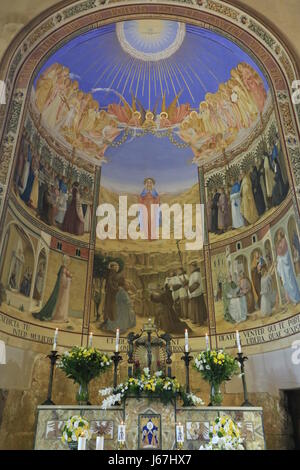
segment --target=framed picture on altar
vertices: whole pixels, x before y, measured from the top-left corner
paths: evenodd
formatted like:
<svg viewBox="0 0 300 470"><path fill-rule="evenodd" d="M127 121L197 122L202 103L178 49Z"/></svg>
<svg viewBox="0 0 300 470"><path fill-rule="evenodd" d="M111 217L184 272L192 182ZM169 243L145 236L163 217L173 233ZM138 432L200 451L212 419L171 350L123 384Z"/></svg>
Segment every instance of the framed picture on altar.
<svg viewBox="0 0 300 470"><path fill-rule="evenodd" d="M161 449L161 415L157 414L141 414L138 418L138 449Z"/></svg>
<svg viewBox="0 0 300 470"><path fill-rule="evenodd" d="M200 422L186 422L186 432L187 440L193 441L197 440L204 441L208 441L209 439L209 433L210 423L207 421L204 421Z"/></svg>

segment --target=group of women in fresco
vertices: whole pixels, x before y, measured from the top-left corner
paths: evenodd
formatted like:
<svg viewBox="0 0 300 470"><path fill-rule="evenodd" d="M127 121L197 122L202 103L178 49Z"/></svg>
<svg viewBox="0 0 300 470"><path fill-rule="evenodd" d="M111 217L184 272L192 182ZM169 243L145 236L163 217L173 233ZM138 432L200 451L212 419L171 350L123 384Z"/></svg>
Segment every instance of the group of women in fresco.
<svg viewBox="0 0 300 470"><path fill-rule="evenodd" d="M20 152L15 173L15 182L17 191L25 204L34 210L39 218L48 225L59 227L62 231L77 235L82 235L86 232L90 232L91 220L91 195L88 186L80 186L78 182L74 182L71 186L66 176L58 173L54 170L50 163L42 162L37 151L32 150L33 146L28 141L24 139Z"/></svg>
<svg viewBox="0 0 300 470"><path fill-rule="evenodd" d="M277 272L278 278L283 288L284 294L282 301L284 303L295 305L300 304L300 290L297 278L298 272L296 263L300 256L300 245L299 238L295 230L293 234L291 253L297 252L297 257L291 255L283 229L279 229L275 236L276 259L273 263L271 254L266 251L266 255L264 258L259 250L256 251L251 268L251 277L248 277L244 269L232 274L230 272L226 281L220 285L224 309L224 319L232 323L239 323L245 321L250 318L257 318L256 313L259 312L261 317L266 317L272 315L274 307L279 306L279 294L276 282L275 269Z"/></svg>
<svg viewBox="0 0 300 470"><path fill-rule="evenodd" d="M287 194L289 186L283 154L281 150L278 135L276 141L273 145L271 154L265 153L260 159L256 158L254 163L248 172L241 170L238 179L231 181L231 187L227 189L223 187L215 188L214 192L209 192L207 202L208 230L213 233L217 234L221 234L230 229L234 229L253 224L269 209L278 205L283 201Z"/></svg>

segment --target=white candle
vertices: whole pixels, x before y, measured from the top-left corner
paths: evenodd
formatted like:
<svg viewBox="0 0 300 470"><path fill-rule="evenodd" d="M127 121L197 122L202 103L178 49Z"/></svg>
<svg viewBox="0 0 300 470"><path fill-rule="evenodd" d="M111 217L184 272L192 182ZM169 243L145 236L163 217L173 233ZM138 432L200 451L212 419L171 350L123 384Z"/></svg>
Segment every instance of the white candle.
<svg viewBox="0 0 300 470"><path fill-rule="evenodd" d="M242 352L240 338L239 332L237 329L236 334L236 341L239 354L240 353Z"/></svg>
<svg viewBox="0 0 300 470"><path fill-rule="evenodd" d="M54 334L53 349L53 351L56 351L57 345L58 329L57 327Z"/></svg>
<svg viewBox="0 0 300 470"><path fill-rule="evenodd" d="M89 338L88 347L91 348L92 346L93 337L93 333L91 332L89 336Z"/></svg>
<svg viewBox="0 0 300 470"><path fill-rule="evenodd" d="M180 422L177 426L176 424L176 439L177 443L184 443L184 429L183 424L182 426Z"/></svg>
<svg viewBox="0 0 300 470"><path fill-rule="evenodd" d="M96 441L96 450L104 450L104 436L97 436Z"/></svg>
<svg viewBox="0 0 300 470"><path fill-rule="evenodd" d="M208 334L206 332L205 336L206 346L206 351L209 351L210 347Z"/></svg>
<svg viewBox="0 0 300 470"><path fill-rule="evenodd" d="M84 437L80 436L78 439L78 450L86 450L86 437Z"/></svg>
<svg viewBox="0 0 300 470"><path fill-rule="evenodd" d="M115 352L119 352L119 343L120 331L118 327L116 330L116 339Z"/></svg>
<svg viewBox="0 0 300 470"><path fill-rule="evenodd" d="M189 344L188 335L188 331L189 330L185 329L185 352L189 352Z"/></svg>
<svg viewBox="0 0 300 470"><path fill-rule="evenodd" d="M126 427L124 423L122 421L120 425L118 425L118 442L123 443L125 443L126 433Z"/></svg>

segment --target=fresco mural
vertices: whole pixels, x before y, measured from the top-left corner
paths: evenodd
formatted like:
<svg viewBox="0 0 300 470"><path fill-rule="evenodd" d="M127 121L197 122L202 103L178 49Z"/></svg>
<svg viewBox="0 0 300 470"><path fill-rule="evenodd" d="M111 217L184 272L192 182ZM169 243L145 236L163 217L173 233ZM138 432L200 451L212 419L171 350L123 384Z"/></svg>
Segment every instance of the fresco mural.
<svg viewBox="0 0 300 470"><path fill-rule="evenodd" d="M214 31L176 21L142 19L126 21L94 28L76 35L59 47L41 63L33 81L28 108L14 170L13 187L7 219L7 228L2 237L1 284L7 295L2 302L3 309L18 318L27 318L34 325L58 326L65 331L78 332L92 330L96 337L105 338L114 335L118 327L123 335L140 330L150 317L161 332L182 338L186 328L193 339L215 330L219 335L271 324L296 314L300 298L300 253L299 228L290 192L290 183L285 151L269 85L264 73L250 55L229 39ZM196 210L190 217L190 232L199 232L202 244L196 249L187 249L188 233L182 230L179 236L174 223L184 224L174 206L183 207L190 205L204 204L199 226ZM102 220L96 206L108 203L116 212L116 237L101 238L96 227ZM120 198L126 197L126 208L139 204L135 238L124 237L121 227ZM165 204L172 208L170 238L163 240L163 208ZM17 213L22 214L22 223L18 222Z"/></svg>

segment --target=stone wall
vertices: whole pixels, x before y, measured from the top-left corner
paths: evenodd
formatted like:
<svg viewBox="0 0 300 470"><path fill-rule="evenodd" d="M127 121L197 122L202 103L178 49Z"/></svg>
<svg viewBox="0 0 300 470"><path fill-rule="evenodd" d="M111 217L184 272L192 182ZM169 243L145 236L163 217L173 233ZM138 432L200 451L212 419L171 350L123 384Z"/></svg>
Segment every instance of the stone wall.
<svg viewBox="0 0 300 470"><path fill-rule="evenodd" d="M47 394L49 371L49 360L43 355L37 354L33 357L32 352L29 359L33 361L32 367L26 367L26 373L31 375L28 379L29 386L24 389L14 388L0 390L0 449L32 449L34 444L34 438L36 422L36 407L46 399ZM283 395L279 394L274 389L274 395L267 393L250 393L249 398L251 403L256 406L262 406L264 413L264 424L267 449L286 449L293 448L292 427ZM64 376L60 370L56 370L53 385L53 401L57 404L76 404L75 397L77 386ZM97 393L100 388L110 386L112 382L112 373L111 371L93 382L90 387L90 400L93 405L101 404ZM197 371L191 370L191 389L207 403L209 402L209 386L201 380ZM224 405L231 406L239 406L243 400L242 393L224 393ZM185 380L183 363L176 360L173 365L178 379L182 384ZM120 372L119 380L126 380L127 372L126 361L123 362ZM0 366L0 375L1 368L6 366Z"/></svg>

